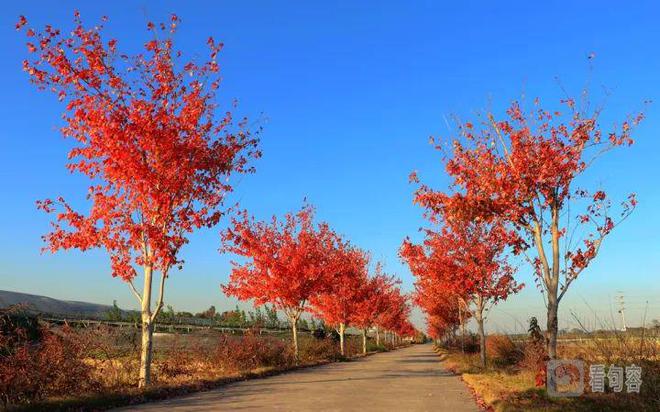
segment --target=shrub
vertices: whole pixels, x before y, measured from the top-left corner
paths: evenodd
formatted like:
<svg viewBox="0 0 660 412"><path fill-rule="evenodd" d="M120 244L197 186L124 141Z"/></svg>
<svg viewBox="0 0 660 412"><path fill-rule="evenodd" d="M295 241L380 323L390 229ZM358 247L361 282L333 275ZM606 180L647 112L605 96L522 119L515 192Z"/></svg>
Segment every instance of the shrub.
<svg viewBox="0 0 660 412"><path fill-rule="evenodd" d="M323 339L299 339L299 358L302 363L308 363L326 359L331 360L340 360L340 354L338 345L330 337Z"/></svg>
<svg viewBox="0 0 660 412"><path fill-rule="evenodd" d="M468 333L464 337L460 335L456 335L448 338L443 342L442 346L448 349L459 351L463 351L468 354L478 353L480 349L479 340L478 336L474 334Z"/></svg>
<svg viewBox="0 0 660 412"><path fill-rule="evenodd" d="M535 375L535 384L538 388L544 386L546 382L546 363L549 359L544 342L536 340L529 340L522 346L522 355L520 360L518 363L518 367L524 370L531 372Z"/></svg>
<svg viewBox="0 0 660 412"><path fill-rule="evenodd" d="M246 371L262 367L284 367L293 364L293 355L289 345L279 339L268 336L264 337L257 334L253 331L250 331L241 337L227 336L222 336L219 341L213 357L213 361L227 371L235 372Z"/></svg>
<svg viewBox="0 0 660 412"><path fill-rule="evenodd" d="M25 340L17 339L4 335L0 343L3 349L0 358L0 392L2 396L2 401L5 406L20 403L28 403L55 396L64 396L73 393L84 393L96 390L99 386L92 378L92 368L82 360L83 349L69 328L65 327L58 331L41 330L42 341L36 343ZM22 333L17 330L16 335L21 337Z"/></svg>
<svg viewBox="0 0 660 412"><path fill-rule="evenodd" d="M522 369L535 372L541 367L545 367L545 362L549 359L547 353L545 345L539 342L529 341L522 346L522 355L520 360L517 365Z"/></svg>
<svg viewBox="0 0 660 412"><path fill-rule="evenodd" d="M390 350L383 343L379 344L377 344L374 342L369 341L367 344L367 350L370 352L385 352Z"/></svg>
<svg viewBox="0 0 660 412"><path fill-rule="evenodd" d="M38 341L41 337L41 329L37 317L29 313L26 305L13 305L4 309L0 309L0 335L14 341Z"/></svg>
<svg viewBox="0 0 660 412"><path fill-rule="evenodd" d="M321 328L318 328L313 331L312 332L312 336L317 339L322 340L326 338L327 337L327 333L325 329Z"/></svg>
<svg viewBox="0 0 660 412"><path fill-rule="evenodd" d="M340 335L335 329L331 329L328 334L331 338L334 341L338 343L339 341L340 343ZM348 335L345 335L345 339L346 337Z"/></svg>
<svg viewBox="0 0 660 412"><path fill-rule="evenodd" d="M157 362L159 375L156 375L156 379L160 376L167 378L175 378L183 376L193 376L198 362L204 358L203 352L200 349L199 345L185 345L180 336L176 335L173 341L168 349L162 353L158 353L163 359Z"/></svg>
<svg viewBox="0 0 660 412"><path fill-rule="evenodd" d="M487 337L486 342L486 352L488 357L496 364L504 366L505 365L516 365L522 357L521 348L517 345L506 335L492 335Z"/></svg>

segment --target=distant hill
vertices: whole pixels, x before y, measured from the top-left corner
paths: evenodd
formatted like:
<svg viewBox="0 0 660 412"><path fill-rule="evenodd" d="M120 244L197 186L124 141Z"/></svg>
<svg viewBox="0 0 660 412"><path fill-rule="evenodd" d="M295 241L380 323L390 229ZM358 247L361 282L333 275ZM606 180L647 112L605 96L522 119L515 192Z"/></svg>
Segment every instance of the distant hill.
<svg viewBox="0 0 660 412"><path fill-rule="evenodd" d="M85 302L60 300L44 296L0 290L0 308L4 308L16 304L25 304L29 305L30 309L40 313L64 315L75 315L89 317L102 317L104 313L111 309L113 306Z"/></svg>

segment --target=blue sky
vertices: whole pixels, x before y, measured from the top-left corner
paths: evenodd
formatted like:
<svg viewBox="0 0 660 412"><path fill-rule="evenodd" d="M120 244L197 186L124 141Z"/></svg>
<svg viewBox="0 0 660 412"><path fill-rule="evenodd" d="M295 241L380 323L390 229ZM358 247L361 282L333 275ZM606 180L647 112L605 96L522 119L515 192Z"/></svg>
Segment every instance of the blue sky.
<svg viewBox="0 0 660 412"><path fill-rule="evenodd" d="M452 130L446 119L454 115L465 117L489 107L497 111L524 93L552 104L562 96L556 77L575 95L590 75L587 54L596 53L591 84L597 94L603 85L612 91L604 118L604 126L641 108L644 99L657 100L660 71L660 26L656 23L660 7L652 2L635 2L635 7L617 2L550 2L543 6L529 2L332 2L219 1L209 2L87 2L80 6L66 2L5 3L0 21L0 82L2 89L0 175L3 197L0 207L0 288L69 299L109 303L115 298L124 308L137 306L126 285L109 276L107 260L103 252L40 254L40 235L48 231L48 218L35 210L34 200L60 194L76 202L86 181L64 170L68 145L57 132L63 108L51 94L36 92L20 68L25 55L24 39L12 28L19 14L26 15L31 23L70 27L73 8L79 8L84 20L90 24L103 15L109 16L108 34L118 39L120 47L135 50L145 38L145 20L165 20L172 11L184 20L176 41L189 56L202 51L209 34L226 44L220 61L224 77L221 98L239 98L239 113L260 121L264 128L262 146L264 157L256 163L257 174L242 179L233 198L262 218L298 208L305 196L318 207L318 215L401 277L405 289L411 290L413 278L395 254L405 235L417 236L417 228L424 224L420 210L411 204L413 190L406 177L416 169L424 181L441 188L447 185L438 154L428 144L429 135L451 136ZM637 129L635 146L604 156L583 180L586 186L602 188L622 199L629 192L637 192L640 204L634 215L607 239L597 260L570 289L561 309L562 326L571 326L569 308L587 321L595 315L610 323L612 299L619 290L626 296L629 322L639 324L648 300L648 319L660 318L660 288L657 281L660 268L660 223L658 217L660 165L659 115L656 103L647 109L648 119ZM172 276L165 299L177 309L197 311L212 305L225 309L235 304L222 296L218 285L227 279L229 257L218 254L218 228L195 234L183 254L187 263L183 271ZM519 276L529 287L492 312L490 330L515 330L531 315L543 318L544 305L524 264Z"/></svg>

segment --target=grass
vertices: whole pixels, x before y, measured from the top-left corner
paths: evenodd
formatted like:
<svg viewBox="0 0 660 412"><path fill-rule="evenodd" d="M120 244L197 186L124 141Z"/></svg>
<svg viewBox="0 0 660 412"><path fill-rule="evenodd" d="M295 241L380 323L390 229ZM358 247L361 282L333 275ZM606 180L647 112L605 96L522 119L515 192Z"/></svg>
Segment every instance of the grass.
<svg viewBox="0 0 660 412"><path fill-rule="evenodd" d="M519 368L514 365L496 366L491 362L487 368L482 368L479 364L478 354L463 354L459 352L437 349L441 360L446 368L460 375L462 379L471 390L480 405L485 409L498 412L509 411L628 411L656 411L660 400L655 400L635 394L619 393L621 394L608 393L602 394L586 393L576 398L558 398L548 397L544 387L536 387L535 382L535 373ZM648 382L651 386L654 382ZM588 388L588 377L586 383Z"/></svg>
<svg viewBox="0 0 660 412"><path fill-rule="evenodd" d="M322 365L333 362L330 360L320 360L295 366L277 367L261 367L250 371L231 374L214 379L199 380L182 384L157 385L145 390L135 388L125 388L121 391L58 399L54 399L43 402L11 408L15 411L43 411L102 410L154 401L162 400L191 393L215 389L235 382L272 376L286 372Z"/></svg>
<svg viewBox="0 0 660 412"><path fill-rule="evenodd" d="M95 330L90 333L68 332L70 337L85 343L85 350L78 351L78 360L92 371L89 380L95 383L93 390L77 390L81 380L63 370L59 371L72 385L71 390L47 391L45 396L30 398L23 397L9 406L10 410L36 411L41 410L101 410L176 397L190 393L215 389L233 382L270 376L298 369L311 367L338 361L350 361L362 357L361 337L352 336L347 339L347 356L339 355L337 343L329 339L318 340L310 336L303 336L299 341L301 352L299 362L294 362L290 350L290 342L270 336L248 335L237 337L209 336L198 336L168 337L157 341L159 349L154 351L153 372L153 385L146 390L138 389L135 385L139 361L132 345L119 345L123 337L112 331L104 335L102 330ZM368 354L391 349L391 347L378 346L370 342Z"/></svg>

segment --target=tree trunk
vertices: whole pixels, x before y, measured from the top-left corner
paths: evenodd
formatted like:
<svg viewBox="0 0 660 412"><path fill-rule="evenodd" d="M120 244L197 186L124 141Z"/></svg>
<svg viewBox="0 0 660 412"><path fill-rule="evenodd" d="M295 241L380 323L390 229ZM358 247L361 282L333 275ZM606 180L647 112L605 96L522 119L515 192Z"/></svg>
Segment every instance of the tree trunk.
<svg viewBox="0 0 660 412"><path fill-rule="evenodd" d="M459 313L459 320L461 328L461 353L465 353L464 347L465 337L465 327L463 319L463 314L462 309L459 302L459 309L458 307Z"/></svg>
<svg viewBox="0 0 660 412"><path fill-rule="evenodd" d="M376 334L376 345L379 346L380 344L380 334L379 329L377 326L375 330Z"/></svg>
<svg viewBox="0 0 660 412"><path fill-rule="evenodd" d="M145 388L151 384L151 367L152 353L153 331L153 322L151 318L151 293L153 268L150 266L144 266L144 285L141 303L142 333L140 366L139 379L139 388Z"/></svg>
<svg viewBox="0 0 660 412"><path fill-rule="evenodd" d="M141 347L141 357L139 381L139 388L145 388L151 384L151 369L152 353L153 331L153 323L150 321L145 322L143 316Z"/></svg>
<svg viewBox="0 0 660 412"><path fill-rule="evenodd" d="M345 344L344 339L345 325L344 323L340 323L339 327L340 341L340 353L343 357L345 354Z"/></svg>
<svg viewBox="0 0 660 412"><path fill-rule="evenodd" d="M552 274L549 278L548 286L547 325L547 344L548 354L551 359L556 359L557 351L558 316L558 288L560 272L560 254L559 241L560 237L559 228L559 207L554 203L552 209L552 224L551 228L552 242Z"/></svg>
<svg viewBox="0 0 660 412"><path fill-rule="evenodd" d="M363 329L362 332L363 354L365 354L366 356L367 350L367 333L366 329Z"/></svg>
<svg viewBox="0 0 660 412"><path fill-rule="evenodd" d="M476 302L477 306L475 313L475 317L478 327L478 331L480 339L480 359L481 365L484 369L486 366L486 337L484 327L483 311L484 303L481 297L478 297Z"/></svg>
<svg viewBox="0 0 660 412"><path fill-rule="evenodd" d="M556 359L557 355L557 345L558 323L558 310L557 291L548 290L547 319L546 343L549 359Z"/></svg>
<svg viewBox="0 0 660 412"><path fill-rule="evenodd" d="M290 316L289 320L290 320L292 331L293 344L294 356L295 362L298 363L299 355L298 341L297 332L297 325L298 317L294 316Z"/></svg>

